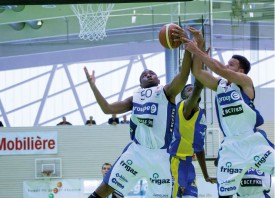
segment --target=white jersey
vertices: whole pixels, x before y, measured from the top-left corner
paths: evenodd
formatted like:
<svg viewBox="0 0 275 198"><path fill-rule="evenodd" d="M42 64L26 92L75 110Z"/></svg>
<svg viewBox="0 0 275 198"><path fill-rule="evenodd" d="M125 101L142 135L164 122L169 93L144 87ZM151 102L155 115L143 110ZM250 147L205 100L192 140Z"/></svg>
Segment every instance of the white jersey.
<svg viewBox="0 0 275 198"><path fill-rule="evenodd" d="M149 88L139 88L133 95L133 105L131 119L130 123L131 137L134 142L148 148L153 149L159 149L168 148L171 140L174 125L175 113L175 105L169 102L164 92L163 86L156 86Z"/></svg>
<svg viewBox="0 0 275 198"><path fill-rule="evenodd" d="M240 187L238 190L238 194L237 192L238 197L246 197L253 198L251 197L260 198L265 198L270 196L265 195L264 192L269 192L271 188L271 175L255 169L254 168L250 168L245 174L240 183Z"/></svg>
<svg viewBox="0 0 275 198"><path fill-rule="evenodd" d="M231 136L235 136L254 133L255 127L263 124L263 119L259 112L254 108L253 101L249 99L249 98L243 91L239 86L234 83L228 84L228 80L221 79L217 88L216 102L216 106L217 116L219 121L220 127L224 134L224 136L230 137Z"/></svg>

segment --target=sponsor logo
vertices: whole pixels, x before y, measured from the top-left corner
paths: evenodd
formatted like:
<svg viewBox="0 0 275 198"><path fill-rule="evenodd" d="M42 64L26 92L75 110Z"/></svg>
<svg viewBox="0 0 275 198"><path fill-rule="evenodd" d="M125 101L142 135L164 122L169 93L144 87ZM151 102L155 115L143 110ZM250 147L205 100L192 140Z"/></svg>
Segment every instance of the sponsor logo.
<svg viewBox="0 0 275 198"><path fill-rule="evenodd" d="M265 175L264 172L261 171L253 168L251 167L245 174L249 175L253 175L264 176Z"/></svg>
<svg viewBox="0 0 275 198"><path fill-rule="evenodd" d="M158 111L158 105L157 103L153 103L149 102L144 104L140 105L142 104L133 103L133 110L134 114L138 114L139 115L144 114L157 115Z"/></svg>
<svg viewBox="0 0 275 198"><path fill-rule="evenodd" d="M224 184L228 185L229 184L232 182L235 182L235 179L231 179L233 180L226 180L221 183L221 185Z"/></svg>
<svg viewBox="0 0 275 198"><path fill-rule="evenodd" d="M171 183L170 179L159 179L159 174L158 173L154 173L153 176L153 178L150 178L151 183L158 184L158 185Z"/></svg>
<svg viewBox="0 0 275 198"><path fill-rule="evenodd" d="M119 188L124 189L124 185L120 183L115 179L117 178L112 178L112 183L113 183L119 187Z"/></svg>
<svg viewBox="0 0 275 198"><path fill-rule="evenodd" d="M223 111L222 116L225 117L233 115L237 115L243 113L243 110L242 105L238 105L236 106L232 106L224 108L223 107Z"/></svg>
<svg viewBox="0 0 275 198"><path fill-rule="evenodd" d="M234 91L231 91L227 93L222 93L217 95L217 98L218 102L220 105L231 104L239 100L241 100L241 98L238 92Z"/></svg>
<svg viewBox="0 0 275 198"><path fill-rule="evenodd" d="M222 192L226 192L236 190L236 187L234 186L230 187L220 187L220 191Z"/></svg>
<svg viewBox="0 0 275 198"><path fill-rule="evenodd" d="M120 173L116 173L116 177L120 179L120 180L124 182L128 182L128 181L124 176L119 174Z"/></svg>
<svg viewBox="0 0 275 198"><path fill-rule="evenodd" d="M132 165L133 164L132 160L128 160L125 162L129 165Z"/></svg>
<svg viewBox="0 0 275 198"><path fill-rule="evenodd" d="M134 170L134 169L129 166L131 166L133 162L131 160L127 160L126 163L123 161L120 162L120 165L125 168L126 171L131 173L136 176L138 172Z"/></svg>
<svg viewBox="0 0 275 198"><path fill-rule="evenodd" d="M260 158L259 156L254 156L254 160L258 163L255 163L255 165L258 169L261 165L262 164L266 162L266 160L271 153L271 152L269 149L264 155L264 156Z"/></svg>
<svg viewBox="0 0 275 198"><path fill-rule="evenodd" d="M149 127L153 127L153 119L147 118L137 118L140 124L141 123L142 123Z"/></svg>
<svg viewBox="0 0 275 198"><path fill-rule="evenodd" d="M3 151L10 151L14 150L18 151L37 150L47 150L47 149L51 150L55 149L56 145L56 143L54 139L48 139L43 137L37 136L35 137L23 137L22 139L17 137L15 139L7 140L7 138L1 138L0 145L0 150Z"/></svg>
<svg viewBox="0 0 275 198"><path fill-rule="evenodd" d="M251 178L244 178L246 179L242 179L240 183L240 184L242 187L253 186L262 186L262 181L261 179Z"/></svg>
<svg viewBox="0 0 275 198"><path fill-rule="evenodd" d="M158 194L154 193L153 196L154 197L164 198L168 198L170 196L163 194Z"/></svg>
<svg viewBox="0 0 275 198"><path fill-rule="evenodd" d="M169 131L172 133L174 128L175 120L176 109L174 108L172 108L171 112L171 116L170 121L171 119L170 127Z"/></svg>
<svg viewBox="0 0 275 198"><path fill-rule="evenodd" d="M227 162L225 166L227 167L221 166L221 170L219 171L224 172L231 174L237 173L241 173L243 169L235 169L230 167L232 167L232 163L231 162Z"/></svg>

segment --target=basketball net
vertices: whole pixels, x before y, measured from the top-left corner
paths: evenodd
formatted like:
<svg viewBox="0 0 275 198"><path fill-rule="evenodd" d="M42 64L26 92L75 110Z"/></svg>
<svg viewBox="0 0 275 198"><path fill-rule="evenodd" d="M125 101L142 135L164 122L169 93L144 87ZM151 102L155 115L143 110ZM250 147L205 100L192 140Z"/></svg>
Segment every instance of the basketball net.
<svg viewBox="0 0 275 198"><path fill-rule="evenodd" d="M72 10L77 17L79 21L80 27L79 39L94 41L92 40L101 40L105 37L107 36L106 33L106 25L111 11L114 5L115 4L72 4L71 7Z"/></svg>

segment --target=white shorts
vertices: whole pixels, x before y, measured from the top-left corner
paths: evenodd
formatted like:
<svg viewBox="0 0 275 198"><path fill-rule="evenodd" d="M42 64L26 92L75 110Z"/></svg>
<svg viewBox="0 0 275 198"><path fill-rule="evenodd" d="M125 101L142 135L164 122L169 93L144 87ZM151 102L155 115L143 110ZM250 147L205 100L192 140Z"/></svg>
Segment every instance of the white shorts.
<svg viewBox="0 0 275 198"><path fill-rule="evenodd" d="M257 132L247 136L241 136L226 138L222 144L219 153L219 159L217 171L217 175L218 191L220 196L226 196L235 194L238 190L241 180L246 171L251 167L260 170L269 174L273 174L274 170L274 147L272 147L263 135Z"/></svg>
<svg viewBox="0 0 275 198"><path fill-rule="evenodd" d="M166 198L170 198L172 191L172 178L170 170L170 164L169 155L166 149L149 149L135 143L131 143L127 145L122 154L117 160L110 171L107 174L103 181L113 188L121 193L126 196L129 191L133 189L137 182L142 178L146 178L148 184L148 188L145 196L149 198L160 198L158 197Z"/></svg>

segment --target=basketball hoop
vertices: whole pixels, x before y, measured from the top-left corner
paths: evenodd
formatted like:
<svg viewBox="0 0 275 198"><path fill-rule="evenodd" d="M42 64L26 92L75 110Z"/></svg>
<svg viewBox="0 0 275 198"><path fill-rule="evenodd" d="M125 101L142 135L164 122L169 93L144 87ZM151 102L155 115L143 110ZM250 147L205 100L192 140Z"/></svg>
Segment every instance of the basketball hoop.
<svg viewBox="0 0 275 198"><path fill-rule="evenodd" d="M53 171L51 170L47 170L49 171L45 171L41 172L42 176L45 177L50 177L52 175Z"/></svg>
<svg viewBox="0 0 275 198"><path fill-rule="evenodd" d="M78 19L79 20L80 28L79 38L85 40L91 40L89 41L97 40L95 41L100 40L107 36L106 33L106 26L110 13L113 8L114 4L72 4L71 7L72 10Z"/></svg>

